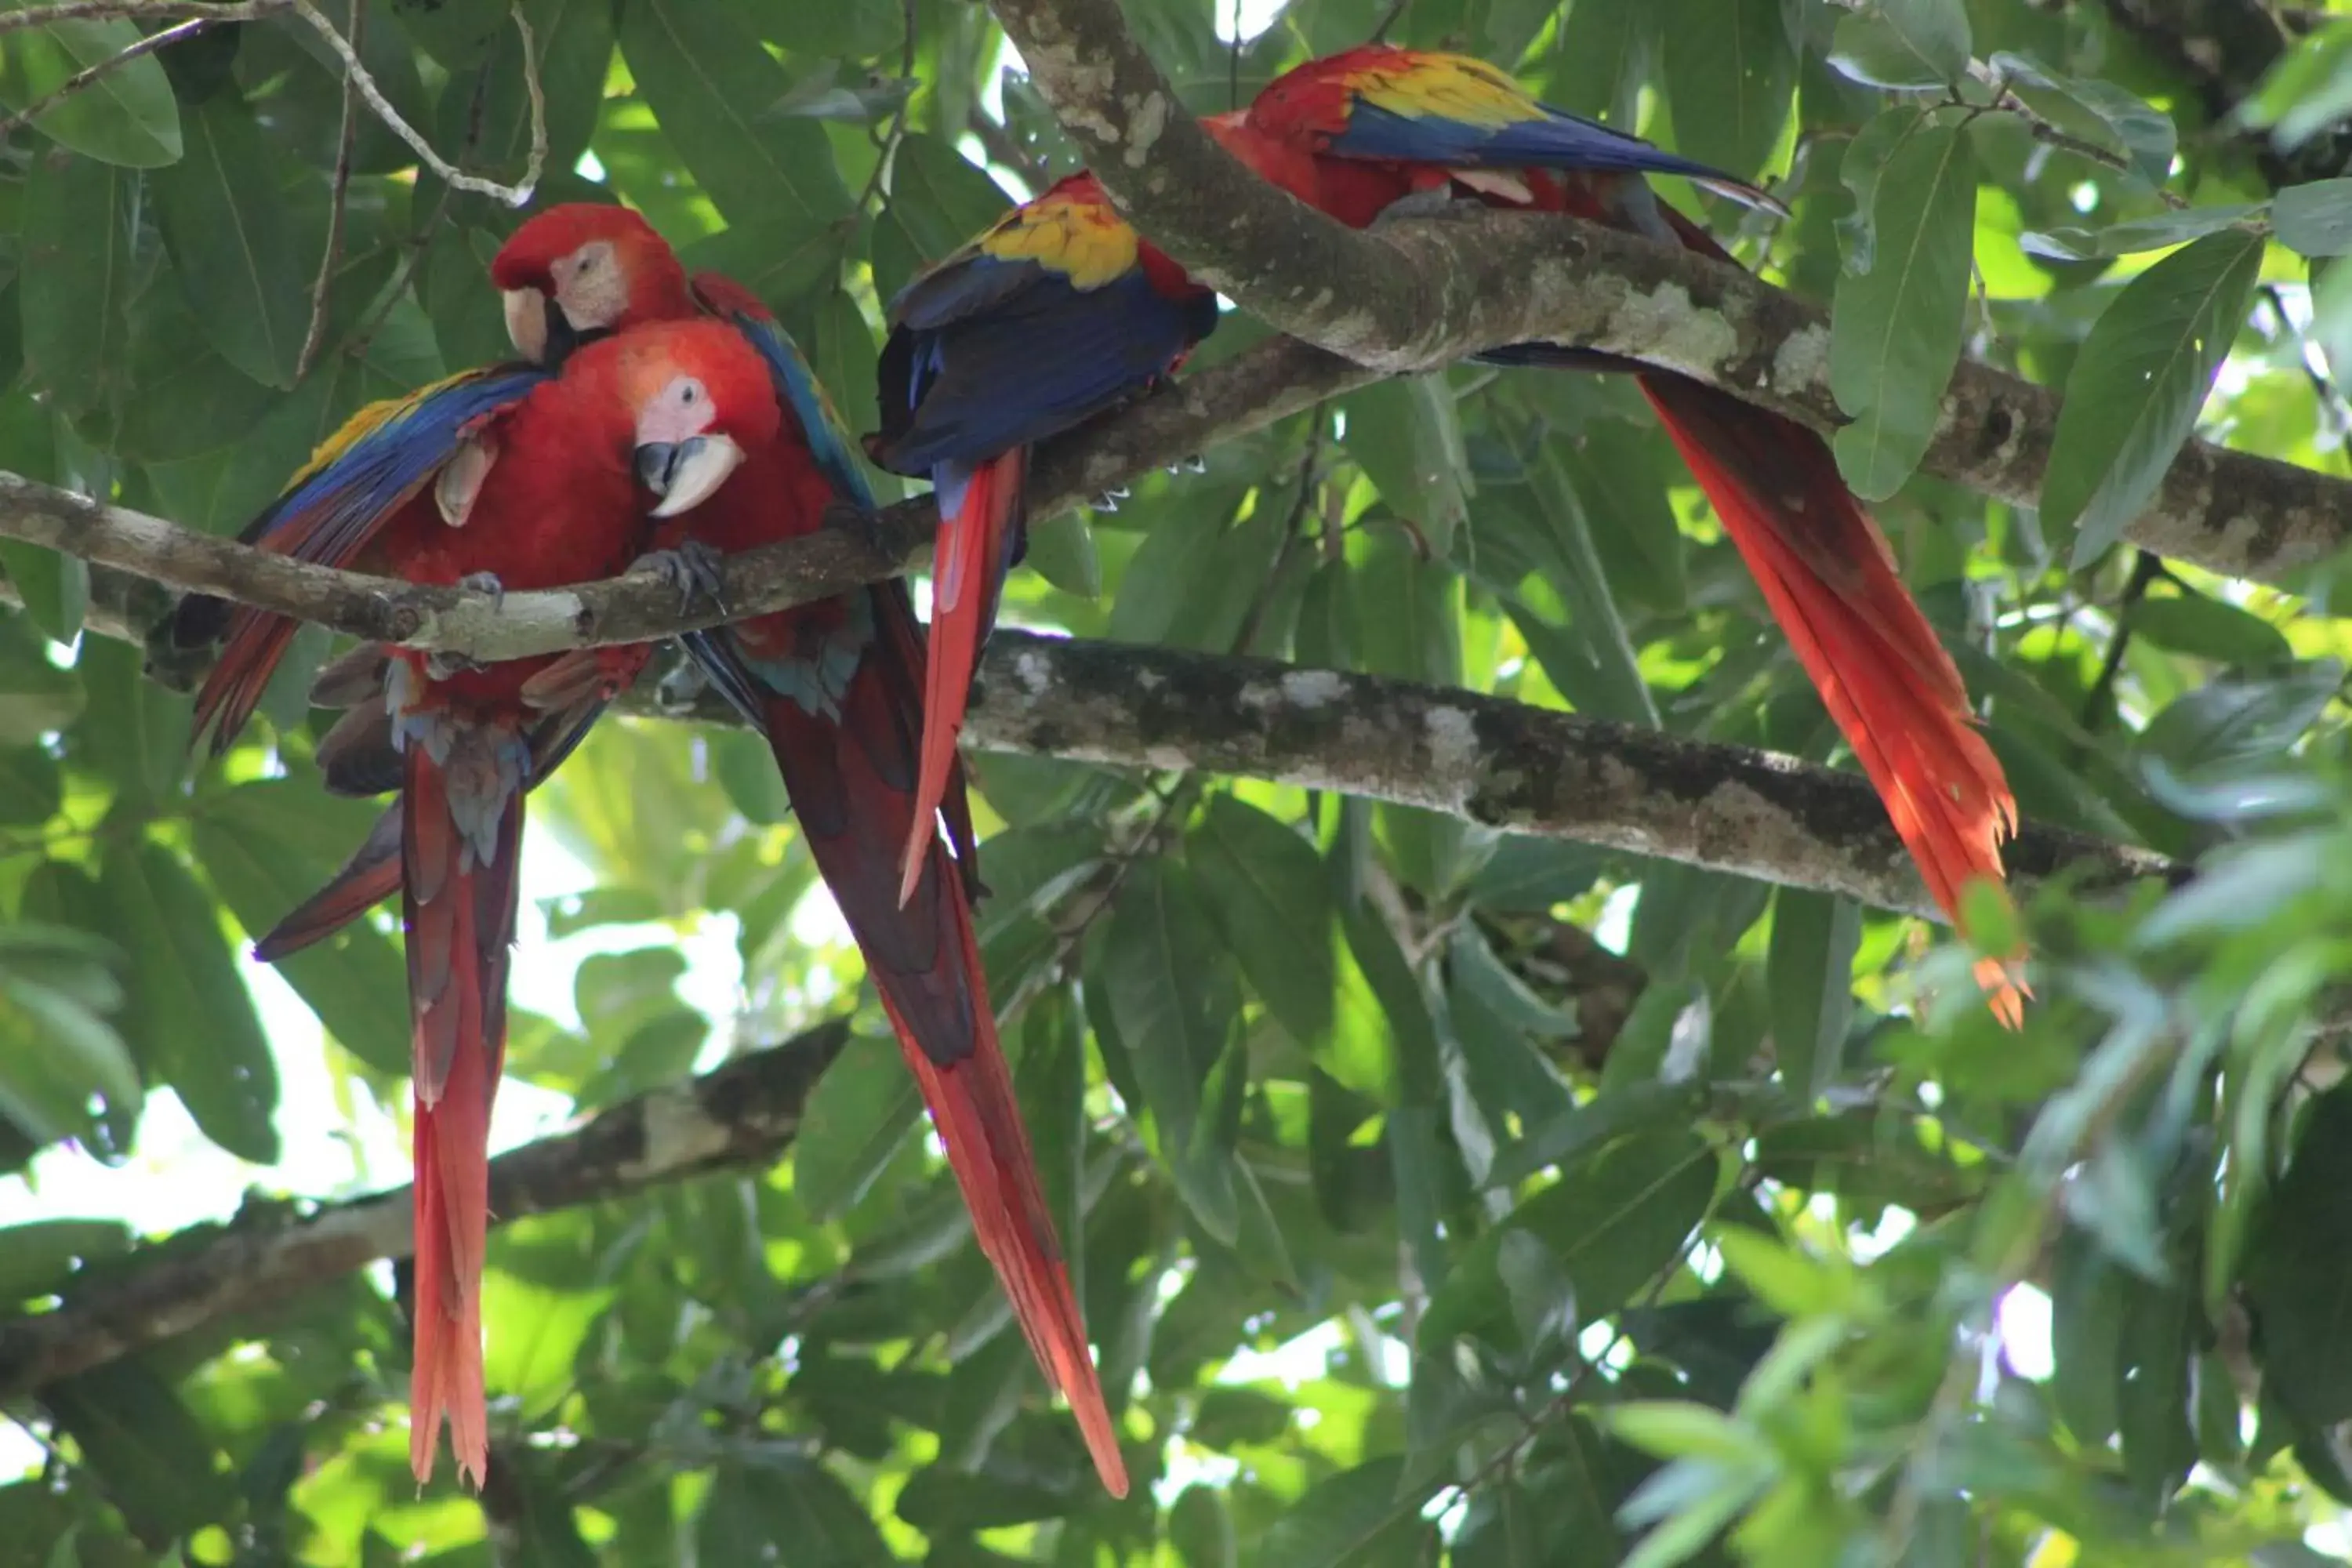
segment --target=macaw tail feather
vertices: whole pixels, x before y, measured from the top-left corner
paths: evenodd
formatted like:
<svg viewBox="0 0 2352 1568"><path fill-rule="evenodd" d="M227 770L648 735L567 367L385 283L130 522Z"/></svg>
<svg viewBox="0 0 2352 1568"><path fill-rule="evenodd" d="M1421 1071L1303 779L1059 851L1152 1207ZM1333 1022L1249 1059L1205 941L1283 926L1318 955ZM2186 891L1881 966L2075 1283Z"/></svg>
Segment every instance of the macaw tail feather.
<svg viewBox="0 0 2352 1568"><path fill-rule="evenodd" d="M1021 525L1027 449L1017 447L971 469L961 486L940 486L941 514L933 570L933 590L916 808L901 862L900 903L911 898L929 845L936 837L937 812L948 788L979 652L992 629L1012 546Z"/></svg>
<svg viewBox="0 0 2352 1568"><path fill-rule="evenodd" d="M195 694L192 738L203 737L210 730L210 752L218 756L230 747L261 701L271 679L301 623L287 617L239 608L228 620L229 633L215 666Z"/></svg>
<svg viewBox="0 0 2352 1568"><path fill-rule="evenodd" d="M2016 830L2016 807L2002 769L1976 726L1958 669L1896 574L1887 541L1845 485L1828 448L1811 430L1682 376L1652 371L1640 378L1643 390L1759 584L1769 607L1879 795L1937 905L1958 921L1961 889L1975 879L2003 883L2000 843ZM1996 1016L2013 1027L2021 1023L2025 990L2018 967L2021 955L1981 961L1976 972Z"/></svg>
<svg viewBox="0 0 2352 1568"><path fill-rule="evenodd" d="M411 1467L420 1484L430 1479L445 1420L460 1472L478 1489L487 1472L488 1448L479 1298L488 1213L487 1145L489 1116L501 1068L506 1028L505 986L519 898L517 869L523 810L521 742L510 731L490 727L450 725L432 740L414 736L406 747L400 831L416 1097L414 1145L416 1259L412 1388Z"/></svg>
<svg viewBox="0 0 2352 1568"><path fill-rule="evenodd" d="M951 855L935 808L919 808L913 790L917 672L899 664L887 641L875 644L828 713L813 713L793 698L769 691L762 704L764 729L812 853L867 963L868 970L937 1128L982 1249L1003 1285L1041 1370L1070 1405L1104 1485L1124 1497L1128 1482L1114 1423L1091 1357L1082 1314L1042 1189L992 1017L961 867ZM923 836L910 899L895 897L896 857L912 818ZM949 804L948 822L959 821L960 787Z"/></svg>
<svg viewBox="0 0 2352 1568"><path fill-rule="evenodd" d="M384 811L355 853L328 883L284 917L255 943L254 957L262 962L275 963L336 932L400 890L402 879L402 814L397 808Z"/></svg>

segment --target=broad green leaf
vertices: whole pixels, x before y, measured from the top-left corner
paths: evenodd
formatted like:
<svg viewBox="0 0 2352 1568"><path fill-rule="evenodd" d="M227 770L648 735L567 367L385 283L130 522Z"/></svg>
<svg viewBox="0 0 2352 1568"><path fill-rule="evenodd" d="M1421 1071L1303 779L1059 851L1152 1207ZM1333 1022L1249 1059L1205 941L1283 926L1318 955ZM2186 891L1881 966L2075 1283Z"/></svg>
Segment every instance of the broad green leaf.
<svg viewBox="0 0 2352 1568"><path fill-rule="evenodd" d="M2042 496L2041 524L2051 536L2075 530L2073 561L2079 569L2097 558L2155 494L2166 470L2187 438L2241 324L2259 270L2263 243L2259 237L2231 230L2200 238L2161 260L2126 286L2095 322L2066 383Z"/></svg>
<svg viewBox="0 0 2352 1568"><path fill-rule="evenodd" d="M1463 1335L1507 1348L1516 1331L1498 1261L1505 1230L1524 1229L1552 1249L1574 1286L1580 1317L1589 1324L1612 1315L1675 1263L1708 1205L1717 1180L1717 1159L1705 1140L1687 1129L1641 1133L1620 1140L1580 1167L1579 1180L1546 1188L1517 1206L1500 1225L1482 1237L1455 1265L1444 1289L1433 1296L1420 1328L1418 1344L1429 1353Z"/></svg>
<svg viewBox="0 0 2352 1568"><path fill-rule="evenodd" d="M32 1296L55 1292L82 1268L129 1252L133 1237L127 1226L112 1221L62 1219L27 1222L0 1229L0 1301L16 1304Z"/></svg>
<svg viewBox="0 0 2352 1568"><path fill-rule="evenodd" d="M1337 921L1324 863L1306 837L1228 793L1214 797L1188 838L1186 859L1196 887L1215 918L1250 984L1279 1022L1339 1081L1360 1092L1378 1095L1390 1079L1385 1050L1369 1059L1344 1059L1334 1053Z"/></svg>
<svg viewBox="0 0 2352 1568"><path fill-rule="evenodd" d="M1774 893L1772 933L1766 964L1776 1056L1785 1084L1809 1100L1825 1092L1841 1077L1843 1051L1853 1013L1853 965L1860 937L1860 910L1851 900L1783 887Z"/></svg>
<svg viewBox="0 0 2352 1568"><path fill-rule="evenodd" d="M1419 527L1432 554L1442 560L1450 554L1454 532L1465 517L1472 488L1454 396L1444 372L1380 381L1348 396L1346 451L1365 471L1392 510Z"/></svg>
<svg viewBox="0 0 2352 1568"><path fill-rule="evenodd" d="M894 1038L856 1035L826 1070L809 1097L793 1153L794 1189L814 1217L824 1221L857 1204L887 1165L921 1111L921 1100Z"/></svg>
<svg viewBox="0 0 2352 1568"><path fill-rule="evenodd" d="M2303 732L2335 698L2343 679L2343 667L2331 658L2293 665L2266 676L2245 676L2214 680L2189 690L2158 714L2137 738L2136 749L2142 757L2158 759L2178 773L2189 773L2224 764L2267 762Z"/></svg>
<svg viewBox="0 0 2352 1568"><path fill-rule="evenodd" d="M2052 1391L2058 1411L2077 1440L2087 1445L2104 1445L2116 1428L2119 1377L2118 1351L2126 1297L2139 1287L2096 1246L2069 1245L2054 1248L2052 1288Z"/></svg>
<svg viewBox="0 0 2352 1568"><path fill-rule="evenodd" d="M1109 1009L1157 1132L1157 1152L1194 1215L1210 1233L1231 1246L1238 1235L1239 1219L1229 1150L1202 1136L1212 1113L1203 1102L1204 1085L1223 1056L1238 1018L1238 1000L1229 960L1183 869L1172 864L1147 861L1137 864L1122 888L1101 944L1101 971Z"/></svg>
<svg viewBox="0 0 2352 1568"><path fill-rule="evenodd" d="M44 635L58 644L69 644L79 635L89 605L90 575L88 563L81 559L16 541L0 542L0 569L23 599L25 612Z"/></svg>
<svg viewBox="0 0 2352 1568"><path fill-rule="evenodd" d="M1237 1568L1238 1548L1233 1516L1224 1500L1222 1489L1196 1482L1179 1495L1169 1512L1169 1542L1183 1568Z"/></svg>
<svg viewBox="0 0 2352 1568"><path fill-rule="evenodd" d="M34 119L33 127L68 149L109 164L135 169L159 168L175 162L183 153L181 121L171 86L160 62L152 55L112 67ZM0 34L0 103L18 113L45 100L83 70L111 60L140 40L140 30L128 19L68 20ZM23 0L10 0L5 10L39 9Z"/></svg>
<svg viewBox="0 0 2352 1568"><path fill-rule="evenodd" d="M1636 131L1639 93L1654 78L1664 24L1660 8L1650 0L1578 0L1570 19L1574 47L1563 48L1554 65L1548 100L1576 112L1603 120L1621 131Z"/></svg>
<svg viewBox="0 0 2352 1568"><path fill-rule="evenodd" d="M1377 526L1350 549L1348 583L1352 614L1351 637L1361 670L1443 686L1459 685L1461 676L1461 594L1457 579L1443 564L1424 557L1402 530L1389 524Z"/></svg>
<svg viewBox="0 0 2352 1568"><path fill-rule="evenodd" d="M1055 588L1086 599L1097 599L1103 592L1103 574L1093 535L1084 513L1069 510L1047 518L1032 520L1027 526L1024 563Z"/></svg>
<svg viewBox="0 0 2352 1568"><path fill-rule="evenodd" d="M129 956L130 1005L124 1019L125 1033L152 1079L173 1087L205 1135L227 1151L258 1165L275 1163L280 1149L272 1118L279 1096L276 1066L232 954L220 933L216 907L169 848L152 840L123 836L109 843L101 858L101 887L116 936Z"/></svg>
<svg viewBox="0 0 2352 1568"><path fill-rule="evenodd" d="M2339 20L2317 28L2278 57L2258 89L2235 112L2249 128L2272 130L2274 142L2290 153L2352 112L2352 23Z"/></svg>
<svg viewBox="0 0 2352 1568"><path fill-rule="evenodd" d="M92 639L84 645L77 668L88 695L90 721L77 727L73 737L81 758L114 785L120 805L127 811L157 811L178 795L187 769L191 700L143 679L137 650L110 639Z"/></svg>
<svg viewBox="0 0 2352 1568"><path fill-rule="evenodd" d="M153 1551L216 1517L232 1495L216 1447L175 1390L142 1360L117 1361L44 1389L43 1403L61 1431L70 1436L132 1528Z"/></svg>
<svg viewBox="0 0 2352 1568"><path fill-rule="evenodd" d="M1971 55L1971 29L1961 0L1883 0L1874 10L1847 12L1838 18L1829 62L1842 73L1865 85L1891 89L1929 89L1956 82L1965 78Z"/></svg>
<svg viewBox="0 0 2352 1568"><path fill-rule="evenodd" d="M128 309L133 291L133 175L94 160L53 151L31 159L26 178L19 250L24 271L18 287L26 380L67 412L79 413L109 404L121 391L130 353Z"/></svg>
<svg viewBox="0 0 2352 1568"><path fill-rule="evenodd" d="M1841 472L1864 500L1883 500L1900 489L1925 453L1940 416L1942 395L1958 361L1971 272L1977 174L1968 131L1958 124L1918 119L1894 144L1885 167L1871 186L1873 242L1867 271L1841 275L1832 315L1830 363L1832 392L1852 420L1832 439Z"/></svg>
<svg viewBox="0 0 2352 1568"><path fill-rule="evenodd" d="M1672 0L1661 8L1666 94L1673 108L1675 151L1741 179L1759 175L1787 123L1797 72L1779 0Z"/></svg>
<svg viewBox="0 0 2352 1568"><path fill-rule="evenodd" d="M2068 226L2020 234L2019 245L2026 253L2068 261L2094 259L2166 248L2245 224L2262 210L2252 204L2195 207L2115 224L2095 230Z"/></svg>
<svg viewBox="0 0 2352 1568"><path fill-rule="evenodd" d="M1262 1534L1250 1542L1242 1559L1251 1568L1373 1568L1422 1563L1434 1530L1419 1517L1424 1492L1398 1493L1404 1460L1393 1457L1374 1460L1318 1482Z"/></svg>
<svg viewBox="0 0 2352 1568"><path fill-rule="evenodd" d="M135 1119L144 1096L136 1065L111 1023L71 994L34 977L9 973L0 965L0 1111L29 1139L40 1144L89 1134L93 1103L103 1105L110 1112Z"/></svg>
<svg viewBox="0 0 2352 1568"><path fill-rule="evenodd" d="M37 826L48 820L62 805L64 784L58 760L37 745L0 746L0 824L15 826Z"/></svg>
<svg viewBox="0 0 2352 1568"><path fill-rule="evenodd" d="M2146 597L2131 607L2126 617L2133 635L2160 647L2225 664L2259 668L2284 665L2294 659L2293 647L2279 628L2253 613L2221 599L2184 591L2179 595Z"/></svg>
<svg viewBox="0 0 2352 1568"><path fill-rule="evenodd" d="M811 1568L851 1568L896 1559L884 1544L868 1513L832 1474L815 1460L784 1451L770 1458L754 1450L751 1458L720 1464L704 1498L695 1529L698 1560L706 1563L749 1563L770 1560L808 1563Z"/></svg>
<svg viewBox="0 0 2352 1568"><path fill-rule="evenodd" d="M622 9L618 40L631 74L677 153L714 204L734 222L790 221L806 232L845 216L851 200L822 127L810 121L766 118L759 110L782 96L788 84L779 65L761 47L739 9L707 0L633 0Z"/></svg>
<svg viewBox="0 0 2352 1568"><path fill-rule="evenodd" d="M2307 257L2335 257L2352 253L2352 179L2337 178L2287 187L2277 194L2273 207L2273 229L2280 243Z"/></svg>
<svg viewBox="0 0 2352 1568"><path fill-rule="evenodd" d="M2168 176L2178 145L2178 131L2170 117L2131 92L2103 79L2060 74L2028 54L2003 50L1991 56L1991 71L2042 115L2068 132L2110 146L2126 155L2134 173L2151 186L2161 187Z"/></svg>
<svg viewBox="0 0 2352 1568"><path fill-rule="evenodd" d="M233 95L221 92L189 115L185 158L149 178L165 247L192 310L221 354L237 370L268 387L291 387L309 321L311 279L292 242L274 153L250 111Z"/></svg>
<svg viewBox="0 0 2352 1568"><path fill-rule="evenodd" d="M207 878L248 935L257 938L331 876L373 826L374 805L329 797L308 781L261 779L210 797L194 819L194 851ZM279 963L276 967L338 1041L374 1069L394 1079L408 1073L411 1057L405 965L393 941L362 918L340 933Z"/></svg>

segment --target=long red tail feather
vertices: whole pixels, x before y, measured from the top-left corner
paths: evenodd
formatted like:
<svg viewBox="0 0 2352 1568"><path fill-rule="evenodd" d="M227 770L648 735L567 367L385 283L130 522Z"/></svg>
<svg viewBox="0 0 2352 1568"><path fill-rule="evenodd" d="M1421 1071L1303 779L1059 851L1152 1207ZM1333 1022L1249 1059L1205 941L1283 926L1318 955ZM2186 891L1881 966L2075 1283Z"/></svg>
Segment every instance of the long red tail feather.
<svg viewBox="0 0 2352 1568"><path fill-rule="evenodd" d="M446 1419L459 1470L478 1489L487 1472L488 1447L479 1293L488 1214L487 1152L489 1116L501 1068L506 1028L505 988L519 895L517 876L523 794L511 786L488 804L497 814L492 852L483 858L458 825L483 803L465 796L482 776L478 769L436 764L423 742L407 746L401 827L416 1100L414 1139L415 1251L411 1459L419 1484L430 1479Z"/></svg>
<svg viewBox="0 0 2352 1568"><path fill-rule="evenodd" d="M1129 1485L1114 1423L1090 1352L1087 1332L1042 1189L1004 1056L984 1003L980 1010L979 1044L969 1058L942 1069L921 1049L884 987L881 993L906 1058L925 1100L973 1221L975 1236L999 1278L1040 1368L1053 1388L1066 1397L1103 1485L1116 1497L1127 1496ZM946 865L940 865L944 901L952 909L961 942L961 962L979 996L981 965L968 910Z"/></svg>
<svg viewBox="0 0 2352 1568"><path fill-rule="evenodd" d="M915 812L902 859L899 900L902 905L912 896L929 845L936 837L936 815L948 786L979 652L992 621L1000 593L1005 540L1020 511L1026 464L1026 448L1016 448L975 468L955 514L941 517L935 558L919 769Z"/></svg>
<svg viewBox="0 0 2352 1568"><path fill-rule="evenodd" d="M1974 879L2003 883L2000 843L2016 829L2016 805L1998 760L1976 728L1957 668L1896 574L1885 538L1844 484L1825 445L1811 431L1683 377L1652 372L1640 377L1643 390L1759 583L1770 610L1881 798L1937 906L1958 921L1961 889ZM2008 962L1987 959L1975 971L1996 1016L2013 1027L2021 1022L2025 990L2015 966L2021 954Z"/></svg>
<svg viewBox="0 0 2352 1568"><path fill-rule="evenodd" d="M287 617L240 609L233 620L231 631L214 667L195 696L192 735L201 737L210 728L214 752L226 751L257 707L287 648L299 628L299 623Z"/></svg>
<svg viewBox="0 0 2352 1568"><path fill-rule="evenodd" d="M791 697L770 695L766 731L807 842L853 932L946 1149L981 1247L996 1272L1042 1371L1070 1405L1105 1487L1123 1497L1129 1485L1115 1426L1092 1360L1082 1313L1042 1190L991 1009L962 872L940 832L937 810L919 805L908 786L913 773L915 674L893 660L921 647L887 637L875 643L829 715L814 715ZM894 897L895 859L912 819L922 837L909 900ZM887 595L875 595L878 615L891 614Z"/></svg>

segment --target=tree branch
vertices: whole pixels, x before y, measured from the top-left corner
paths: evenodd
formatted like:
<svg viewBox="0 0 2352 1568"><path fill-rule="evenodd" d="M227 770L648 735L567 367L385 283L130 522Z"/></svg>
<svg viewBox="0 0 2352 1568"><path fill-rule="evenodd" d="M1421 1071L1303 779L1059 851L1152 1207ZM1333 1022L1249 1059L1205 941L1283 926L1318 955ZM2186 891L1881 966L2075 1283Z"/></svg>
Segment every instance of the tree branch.
<svg viewBox="0 0 2352 1568"><path fill-rule="evenodd" d="M1843 422L1829 386L1827 314L1734 267L1570 218L1494 212L1399 222L1361 233L1346 229L1252 175L1202 132L1127 31L1115 0L990 0L1039 87L1118 205L1179 262L1281 330L1386 373L1429 368L1504 342L1546 341L1588 346L1676 371L1827 432ZM2151 508L2125 531L2133 543L2220 573L2271 582L2352 542L2352 484L2276 461L2192 441L2179 457ZM2015 505L2038 505L2059 396L1981 363L1962 363L1948 392L1926 470Z"/></svg>
<svg viewBox="0 0 2352 1568"><path fill-rule="evenodd" d="M236 1314L263 1309L377 1260L413 1254L411 1187L322 1206L291 1221L281 1205L249 1212L226 1225L186 1232L90 1272L53 1311L0 1320L0 1405L20 1400L44 1385L89 1370ZM658 1089L596 1114L573 1130L517 1149L491 1161L490 1205L495 1224L636 1194L656 1184L718 1171L758 1169L772 1163L793 1141L808 1093L849 1037L846 1019L836 1019L693 1080Z"/></svg>
<svg viewBox="0 0 2352 1568"><path fill-rule="evenodd" d="M1748 748L1703 742L1412 682L1164 648L1047 637L1001 630L986 650L965 736L979 750L1047 755L1108 765L1226 773L1429 809L1484 826L1567 839L1853 898L1875 907L1940 918L1865 779ZM2185 881L2189 869L2160 855L2032 824L2004 855L2021 888L2063 874L2086 891L2111 889L2147 876Z"/></svg>

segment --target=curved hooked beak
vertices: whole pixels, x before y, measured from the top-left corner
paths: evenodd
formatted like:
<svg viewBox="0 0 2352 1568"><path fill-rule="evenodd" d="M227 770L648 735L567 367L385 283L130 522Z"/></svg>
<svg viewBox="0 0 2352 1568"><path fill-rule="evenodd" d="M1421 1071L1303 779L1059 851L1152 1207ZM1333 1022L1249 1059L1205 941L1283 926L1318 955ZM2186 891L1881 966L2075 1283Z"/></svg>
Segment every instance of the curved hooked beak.
<svg viewBox="0 0 2352 1568"><path fill-rule="evenodd" d="M522 358L537 363L546 363L551 317L560 316L550 297L535 287L503 290L501 298L505 323L510 341Z"/></svg>
<svg viewBox="0 0 2352 1568"><path fill-rule="evenodd" d="M635 470L642 484L660 500L649 515L655 519L667 519L692 509L713 494L745 458L743 450L732 438L715 433L692 437L679 442L647 441L635 447Z"/></svg>

